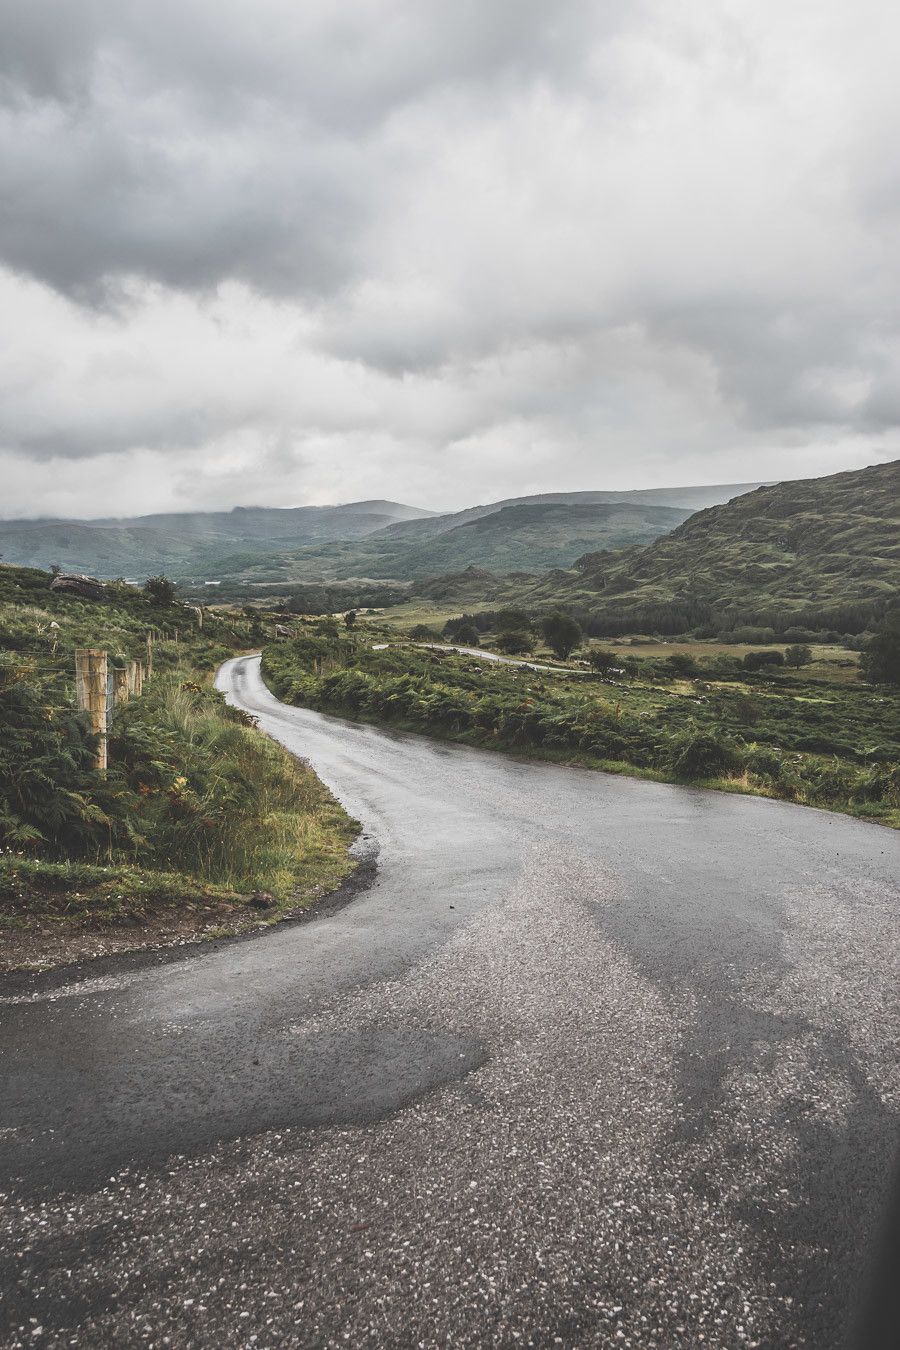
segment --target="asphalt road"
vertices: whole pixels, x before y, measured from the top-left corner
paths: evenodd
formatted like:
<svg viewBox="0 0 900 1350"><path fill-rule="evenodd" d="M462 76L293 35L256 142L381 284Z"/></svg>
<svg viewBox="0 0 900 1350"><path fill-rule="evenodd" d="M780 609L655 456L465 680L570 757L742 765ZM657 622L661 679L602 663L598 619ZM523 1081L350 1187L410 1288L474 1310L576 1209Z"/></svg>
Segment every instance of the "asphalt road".
<svg viewBox="0 0 900 1350"><path fill-rule="evenodd" d="M253 658L224 666L219 683L287 747L308 758L366 829L361 848L378 857L374 882L337 911L178 959L121 961L91 971L0 984L3 1346L425 1346L840 1347L886 1193L900 1120L900 933L896 835L826 812L514 760L286 708L264 690Z"/></svg>

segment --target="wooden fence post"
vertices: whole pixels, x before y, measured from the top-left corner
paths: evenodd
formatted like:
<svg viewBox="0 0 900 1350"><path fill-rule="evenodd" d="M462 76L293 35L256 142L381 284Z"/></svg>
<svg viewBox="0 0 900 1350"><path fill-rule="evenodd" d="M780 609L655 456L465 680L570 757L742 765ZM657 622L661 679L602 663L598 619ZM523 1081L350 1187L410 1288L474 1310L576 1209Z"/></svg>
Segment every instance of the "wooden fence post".
<svg viewBox="0 0 900 1350"><path fill-rule="evenodd" d="M92 731L99 736L96 767L100 771L105 771L107 764L108 667L106 650L92 649L76 649L76 696L78 709L88 712Z"/></svg>
<svg viewBox="0 0 900 1350"><path fill-rule="evenodd" d="M130 692L129 671L127 667L115 668L113 673L114 687L114 704L117 706L128 702L130 697Z"/></svg>
<svg viewBox="0 0 900 1350"><path fill-rule="evenodd" d="M152 631L148 631L146 640L147 652L147 657L146 678L151 678L153 673L153 635Z"/></svg>

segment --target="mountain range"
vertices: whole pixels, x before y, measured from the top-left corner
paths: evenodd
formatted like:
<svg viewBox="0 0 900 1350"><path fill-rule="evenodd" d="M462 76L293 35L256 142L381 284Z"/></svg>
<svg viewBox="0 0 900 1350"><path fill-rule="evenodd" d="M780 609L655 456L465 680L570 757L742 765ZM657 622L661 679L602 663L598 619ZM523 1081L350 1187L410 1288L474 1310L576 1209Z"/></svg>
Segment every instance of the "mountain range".
<svg viewBox="0 0 900 1350"><path fill-rule="evenodd" d="M880 606L892 603L900 594L900 460L824 477L768 485L694 514L643 549L587 552L571 568L511 579L465 576L457 581L468 602L496 591L530 606L557 604L607 617L651 611L668 605L715 611L726 609L834 609L844 605ZM429 594L452 593L452 587L438 579L429 583Z"/></svg>
<svg viewBox="0 0 900 1350"><path fill-rule="evenodd" d="M754 483L615 492L591 491L508 498L446 514L384 500L289 508L241 507L228 511L161 513L132 518L0 520L0 558L12 564L48 567L53 563L68 571L138 580L162 571L180 580L244 580L278 582L364 578L411 580L473 565L500 571L571 566L579 556L592 550L644 545L679 526L693 511L753 489Z"/></svg>

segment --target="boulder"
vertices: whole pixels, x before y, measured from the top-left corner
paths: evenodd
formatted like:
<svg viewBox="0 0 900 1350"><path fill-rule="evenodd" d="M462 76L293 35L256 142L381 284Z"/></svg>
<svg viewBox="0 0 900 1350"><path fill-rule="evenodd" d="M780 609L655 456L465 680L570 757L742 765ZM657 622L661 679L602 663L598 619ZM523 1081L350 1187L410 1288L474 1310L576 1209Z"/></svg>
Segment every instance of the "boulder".
<svg viewBox="0 0 900 1350"><path fill-rule="evenodd" d="M107 586L95 578L82 575L59 573L53 579L50 585L52 591L68 593L93 600L106 600L109 594Z"/></svg>

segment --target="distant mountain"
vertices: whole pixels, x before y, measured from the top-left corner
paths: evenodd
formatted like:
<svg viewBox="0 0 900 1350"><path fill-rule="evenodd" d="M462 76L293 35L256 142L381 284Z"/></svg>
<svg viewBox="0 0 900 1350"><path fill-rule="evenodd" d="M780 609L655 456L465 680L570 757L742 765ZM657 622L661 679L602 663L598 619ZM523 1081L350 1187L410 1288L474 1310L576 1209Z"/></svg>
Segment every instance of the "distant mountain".
<svg viewBox="0 0 900 1350"><path fill-rule="evenodd" d="M629 502L588 504L547 501L511 505L460 524L420 543L406 554L402 561L404 580L475 566L499 572L570 566L583 551L583 541L591 539L593 548L615 549L644 544L674 529L689 516L689 510L663 506L633 504ZM384 531L369 541L374 546L384 537Z"/></svg>
<svg viewBox="0 0 900 1350"><path fill-rule="evenodd" d="M82 522L96 526L122 528L155 528L197 538L209 536L242 540L309 542L360 537L397 523L429 518L436 513L383 499L328 506L307 506L290 508L240 507L220 512L162 513L133 518L111 518Z"/></svg>
<svg viewBox="0 0 900 1350"><path fill-rule="evenodd" d="M692 509L748 491L749 484L622 491L600 491L546 494L507 499L441 515L391 501L371 500L334 506L283 508L242 507L227 511L160 513L132 518L103 518L86 521L48 519L0 522L0 557L13 564L46 567L54 563L69 571L139 579L161 571L183 580L238 580L281 582L359 578L411 580L474 566L502 571L571 566L580 555L590 551L644 545L679 525Z"/></svg>
<svg viewBox="0 0 900 1350"><path fill-rule="evenodd" d="M104 577L126 576L139 578L162 571L180 577L197 570L217 577L224 558L234 566L255 564L287 545L313 545L337 539L361 538L394 523L426 518L430 513L415 507L381 500L322 507L276 508L236 508L227 512L162 513L132 518L109 518L86 521L47 519L0 521L0 558L11 564L46 567L56 562L65 570L90 573Z"/></svg>
<svg viewBox="0 0 900 1350"><path fill-rule="evenodd" d="M475 516L431 535L421 531L392 528L355 540L330 543L317 548L284 551L246 567L247 575L259 581L374 579L414 580L473 567L504 571L571 565L587 548L617 548L646 543L676 527L690 514L686 509L626 503L592 504L551 501L504 507L483 516ZM449 518L454 521L469 514L464 512ZM413 526L427 525L432 522L414 521Z"/></svg>
<svg viewBox="0 0 900 1350"><path fill-rule="evenodd" d="M469 508L453 513L433 515L427 519L402 522L388 526L383 533L394 539L427 539L513 507L555 505L589 506L615 504L629 504L635 506L665 506L684 508L684 514L731 500L735 496L757 489L760 483L620 491L594 491L540 494L506 499Z"/></svg>
<svg viewBox="0 0 900 1350"><path fill-rule="evenodd" d="M520 585L531 602L564 603L609 614L674 603L723 609L823 609L888 600L900 593L900 461L824 477L765 486L725 504L700 511L643 550L618 555L596 550L580 558L572 571L552 573Z"/></svg>

